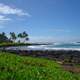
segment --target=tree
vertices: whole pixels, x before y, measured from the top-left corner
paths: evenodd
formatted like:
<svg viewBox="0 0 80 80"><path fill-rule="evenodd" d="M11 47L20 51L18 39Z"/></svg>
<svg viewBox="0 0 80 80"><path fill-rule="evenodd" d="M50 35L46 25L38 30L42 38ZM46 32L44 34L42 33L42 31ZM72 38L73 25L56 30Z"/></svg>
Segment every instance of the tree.
<svg viewBox="0 0 80 80"><path fill-rule="evenodd" d="M28 35L25 31L23 33L19 33L18 35L18 39L19 38L23 39L24 42L29 40ZM20 42L20 41L19 40L19 42Z"/></svg>
<svg viewBox="0 0 80 80"><path fill-rule="evenodd" d="M23 34L22 37L24 38L24 42L29 40L28 35L25 31L21 34Z"/></svg>
<svg viewBox="0 0 80 80"><path fill-rule="evenodd" d="M15 41L17 38L16 34L14 32L10 32L10 40L14 42L15 42Z"/></svg>
<svg viewBox="0 0 80 80"><path fill-rule="evenodd" d="M5 42L9 42L9 40L7 36L6 36L4 32L3 32L1 33L0 34L0 43Z"/></svg>
<svg viewBox="0 0 80 80"><path fill-rule="evenodd" d="M2 36L6 36L4 31L3 33L2 31Z"/></svg>
<svg viewBox="0 0 80 80"><path fill-rule="evenodd" d="M20 40L22 37L22 33L20 33L18 34L19 42L18 40L19 44L21 41Z"/></svg>

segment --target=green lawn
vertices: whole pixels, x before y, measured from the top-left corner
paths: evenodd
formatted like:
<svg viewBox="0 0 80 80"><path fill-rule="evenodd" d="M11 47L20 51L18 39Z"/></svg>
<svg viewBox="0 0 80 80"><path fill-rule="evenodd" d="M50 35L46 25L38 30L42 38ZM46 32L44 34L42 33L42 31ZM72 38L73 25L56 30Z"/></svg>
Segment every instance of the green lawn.
<svg viewBox="0 0 80 80"><path fill-rule="evenodd" d="M34 58L30 57L20 56L14 54L8 53L0 52L0 80L80 80L80 74L78 73L71 73L67 71L64 71L59 64L54 61L49 60L40 58Z"/></svg>

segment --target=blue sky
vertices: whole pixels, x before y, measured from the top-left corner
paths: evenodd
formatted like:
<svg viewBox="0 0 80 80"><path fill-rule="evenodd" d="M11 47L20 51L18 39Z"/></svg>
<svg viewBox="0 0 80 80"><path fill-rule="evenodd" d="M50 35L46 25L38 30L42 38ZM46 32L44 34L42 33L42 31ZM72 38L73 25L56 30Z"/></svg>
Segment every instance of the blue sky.
<svg viewBox="0 0 80 80"><path fill-rule="evenodd" d="M12 32L18 33L21 32L26 31L29 35L31 41L52 41L50 42L62 41L66 42L73 41L80 41L80 36L79 38L80 34L80 0L0 0L0 32L4 32L3 31L7 33Z"/></svg>

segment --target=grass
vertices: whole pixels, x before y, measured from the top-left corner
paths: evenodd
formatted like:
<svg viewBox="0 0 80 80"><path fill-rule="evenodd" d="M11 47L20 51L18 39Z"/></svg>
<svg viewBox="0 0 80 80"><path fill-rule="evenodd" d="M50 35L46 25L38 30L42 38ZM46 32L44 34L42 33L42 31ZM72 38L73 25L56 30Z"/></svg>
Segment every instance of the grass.
<svg viewBox="0 0 80 80"><path fill-rule="evenodd" d="M29 45L33 45L30 43L13 43L10 42L6 43L0 43L0 47L4 47L13 46L24 46L27 45L25 46Z"/></svg>
<svg viewBox="0 0 80 80"><path fill-rule="evenodd" d="M14 54L2 52L0 52L0 80L80 80L80 73L73 73L66 71L65 72L62 68L57 62L46 59L40 58L27 57L23 56L19 56Z"/></svg>
<svg viewBox="0 0 80 80"><path fill-rule="evenodd" d="M9 42L5 43L7 42L2 42L4 43L0 43L0 47L4 47L13 46L23 46L36 45L40 45L42 44L34 43L28 43L30 42L26 43L21 43L15 42L17 43ZM44 45L46 45L45 43Z"/></svg>

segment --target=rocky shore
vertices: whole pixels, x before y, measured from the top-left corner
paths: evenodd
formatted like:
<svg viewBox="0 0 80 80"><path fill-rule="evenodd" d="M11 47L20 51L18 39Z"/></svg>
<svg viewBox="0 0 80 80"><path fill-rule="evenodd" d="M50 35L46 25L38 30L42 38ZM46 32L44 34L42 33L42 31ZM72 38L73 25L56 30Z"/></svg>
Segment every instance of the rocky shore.
<svg viewBox="0 0 80 80"><path fill-rule="evenodd" d="M26 56L30 56L37 57L46 58L54 60L60 61L64 63L69 63L80 64L80 51L72 50L66 50L68 51L64 50L44 50L46 51L38 50L39 51L35 50L2 50L3 52L6 51L4 52L9 52L19 55Z"/></svg>

